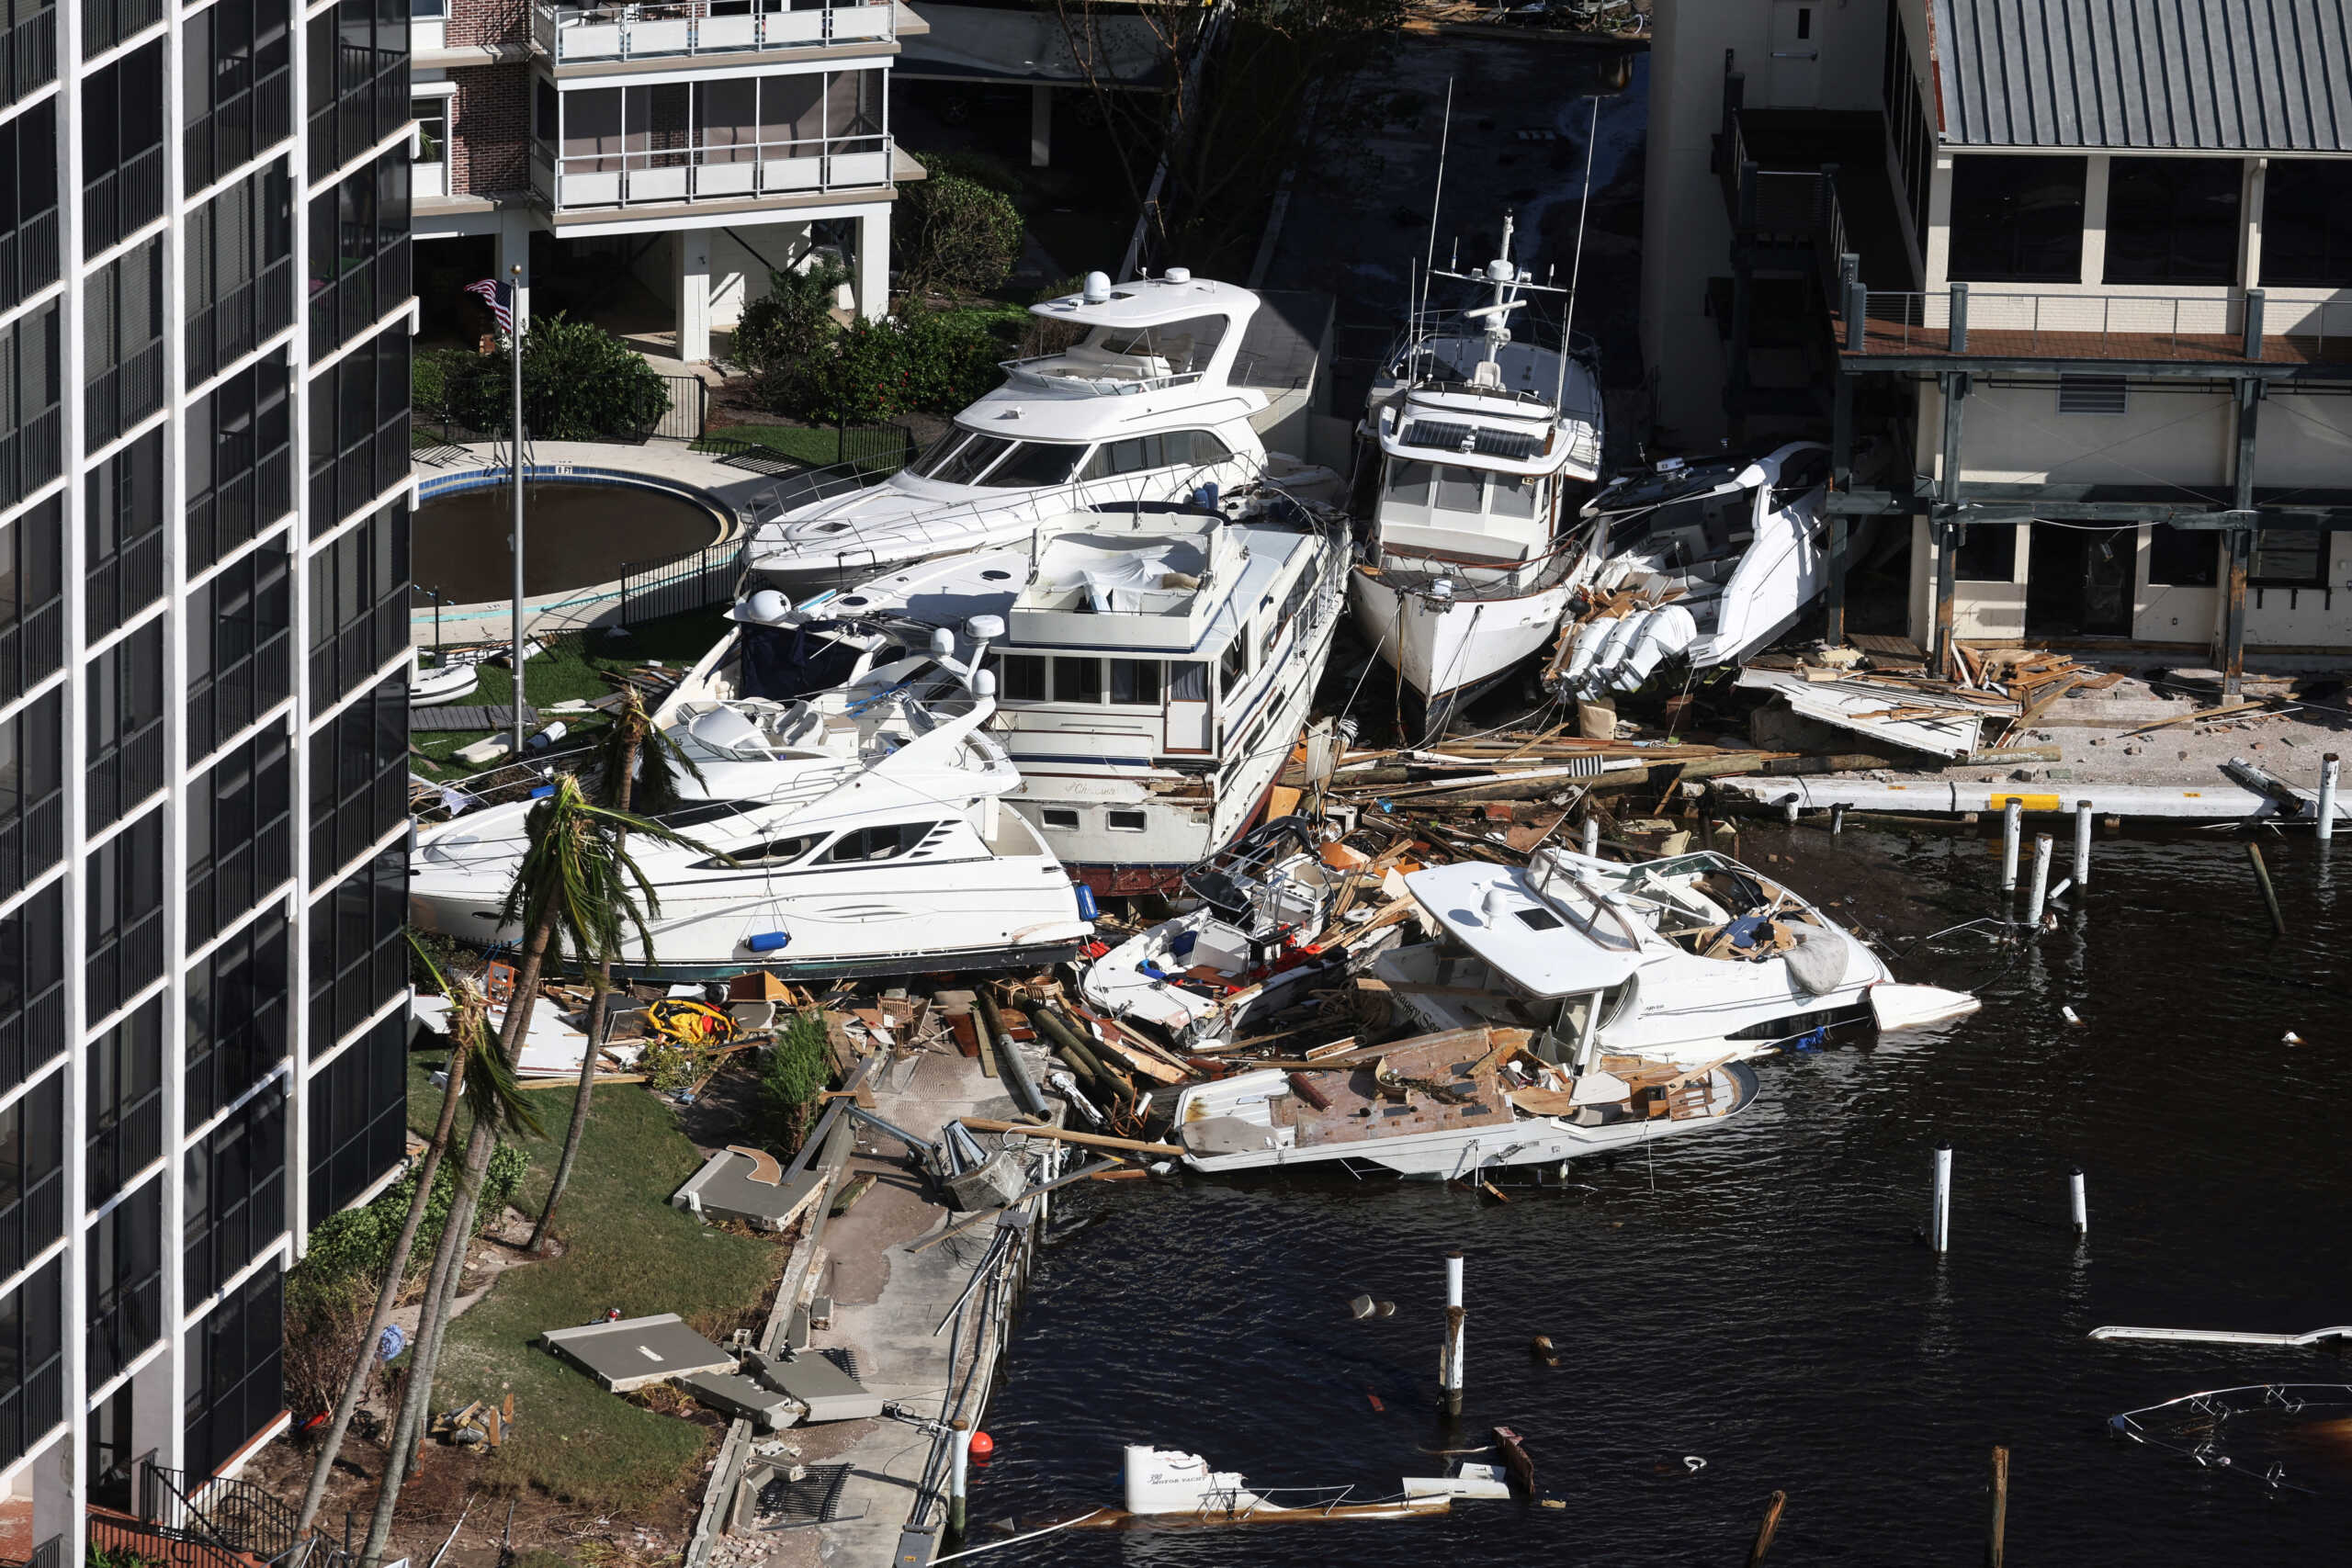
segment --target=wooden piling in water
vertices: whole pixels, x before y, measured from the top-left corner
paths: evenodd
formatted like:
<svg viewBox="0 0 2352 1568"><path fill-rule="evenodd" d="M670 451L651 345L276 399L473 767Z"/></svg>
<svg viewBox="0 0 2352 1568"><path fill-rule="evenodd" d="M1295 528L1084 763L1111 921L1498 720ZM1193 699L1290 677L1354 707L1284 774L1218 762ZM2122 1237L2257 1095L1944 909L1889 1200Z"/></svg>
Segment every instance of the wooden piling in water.
<svg viewBox="0 0 2352 1568"><path fill-rule="evenodd" d="M1928 1240L1931 1251L1940 1257L1949 1250L1949 1219L1953 1153L1950 1145L1940 1145L1935 1149L1933 1169L1933 1194Z"/></svg>
<svg viewBox="0 0 2352 1568"><path fill-rule="evenodd" d="M2250 863L2267 910L2276 935L2284 936L2289 929L2258 844L2248 843L2247 849Z"/></svg>
<svg viewBox="0 0 2352 1568"><path fill-rule="evenodd" d="M1990 1506L1985 1559L1986 1568L2002 1568L2004 1555L2009 1463L2009 1450L1996 1445L1991 1451Z"/></svg>
<svg viewBox="0 0 2352 1568"><path fill-rule="evenodd" d="M2331 840L2333 836L2340 772L2340 760L2336 753L2328 753L2324 756L2316 805L2316 835L2323 842Z"/></svg>
<svg viewBox="0 0 2352 1568"><path fill-rule="evenodd" d="M1747 1560L1747 1568L1758 1568L1772 1542L1788 1497L1784 1491L1776 1490L1770 1497Z"/></svg>

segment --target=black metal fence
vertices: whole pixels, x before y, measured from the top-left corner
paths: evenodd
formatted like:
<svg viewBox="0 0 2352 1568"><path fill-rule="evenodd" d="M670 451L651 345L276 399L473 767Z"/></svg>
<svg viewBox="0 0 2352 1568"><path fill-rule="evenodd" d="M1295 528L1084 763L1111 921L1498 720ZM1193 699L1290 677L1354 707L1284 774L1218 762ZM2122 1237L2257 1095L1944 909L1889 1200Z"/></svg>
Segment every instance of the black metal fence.
<svg viewBox="0 0 2352 1568"><path fill-rule="evenodd" d="M626 626L733 601L741 574L738 547L713 544L690 552L648 561L624 563L617 624Z"/></svg>
<svg viewBox="0 0 2352 1568"><path fill-rule="evenodd" d="M695 376L662 374L667 395L664 412L649 424L605 429L586 439L614 442L639 443L651 439L697 440L704 434L709 401L707 385ZM440 407L419 405L412 411L412 444L416 447L503 443L509 420L503 416L504 401L494 404L503 412L495 430L481 430L449 417L449 410L466 400L475 406L490 406L482 400L464 400L454 390L445 395ZM503 380L506 372L503 364L484 359L479 371L469 366L455 374L471 378L495 373ZM546 439L541 433L526 427L528 440Z"/></svg>
<svg viewBox="0 0 2352 1568"><path fill-rule="evenodd" d="M669 412L649 434L655 438L692 441L703 436L707 408L709 388L698 377L664 374L663 378L669 392Z"/></svg>

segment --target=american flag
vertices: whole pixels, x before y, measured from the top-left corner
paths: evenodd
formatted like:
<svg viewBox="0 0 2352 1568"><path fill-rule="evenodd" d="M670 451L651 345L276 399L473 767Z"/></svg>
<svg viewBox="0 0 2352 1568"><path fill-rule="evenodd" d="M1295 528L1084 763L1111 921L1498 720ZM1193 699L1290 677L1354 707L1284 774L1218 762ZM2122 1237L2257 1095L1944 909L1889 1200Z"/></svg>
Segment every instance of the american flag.
<svg viewBox="0 0 2352 1568"><path fill-rule="evenodd" d="M480 297L492 310L502 331L512 336L514 327L509 286L493 279L487 278L468 286L464 292Z"/></svg>

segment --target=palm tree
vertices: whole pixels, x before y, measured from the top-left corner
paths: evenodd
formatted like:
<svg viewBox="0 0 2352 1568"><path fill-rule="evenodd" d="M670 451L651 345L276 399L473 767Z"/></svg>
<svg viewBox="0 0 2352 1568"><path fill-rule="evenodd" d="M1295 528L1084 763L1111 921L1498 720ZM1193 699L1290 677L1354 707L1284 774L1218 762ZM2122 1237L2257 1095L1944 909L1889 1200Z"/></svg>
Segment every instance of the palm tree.
<svg viewBox="0 0 2352 1568"><path fill-rule="evenodd" d="M295 1538L305 1538L315 1521L333 1469L366 1388L368 1377L408 1272L408 1265L462 1100L468 1102L476 1117L531 1125L535 1118L505 1063L492 1047L486 1026L486 1001L471 984L452 985L412 935L409 939L436 989L451 1001L449 1033L451 1054L439 1118L416 1171L416 1183L401 1232L385 1264L375 1307L314 1466L300 1511Z"/></svg>
<svg viewBox="0 0 2352 1568"><path fill-rule="evenodd" d="M548 960L615 952L628 926L650 948L644 915L660 911L656 890L618 843L621 833L633 831L708 853L694 840L649 820L590 804L573 776L565 773L526 818L527 846L498 919L501 926L520 922L526 934L497 1054L510 1071L520 1052ZM393 1431L383 1480L360 1558L370 1568L382 1560L399 1493L420 1437L489 1159L508 1117L476 1118L424 1299L408 1382Z"/></svg>
<svg viewBox="0 0 2352 1568"><path fill-rule="evenodd" d="M636 805L647 815L654 818L678 805L675 767L700 780L700 769L666 731L655 728L635 688L624 687L622 703L605 734L600 755L599 797L625 815ZM589 1117L598 1049L604 1042L611 993L614 951L608 948L596 953L598 967L585 1030L586 1037L570 1124L545 1204L526 1248L528 1253L539 1255L546 1247L553 1217L571 1175ZM627 825L613 826L613 853L626 857Z"/></svg>

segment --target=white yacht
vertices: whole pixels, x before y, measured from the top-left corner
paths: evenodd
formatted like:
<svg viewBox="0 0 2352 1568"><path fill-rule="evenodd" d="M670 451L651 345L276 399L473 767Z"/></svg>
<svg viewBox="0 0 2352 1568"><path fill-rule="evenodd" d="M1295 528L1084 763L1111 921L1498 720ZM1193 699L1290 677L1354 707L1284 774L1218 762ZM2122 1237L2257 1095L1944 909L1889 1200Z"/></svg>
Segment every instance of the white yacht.
<svg viewBox="0 0 2352 1568"><path fill-rule="evenodd" d="M1336 475L1266 454L1259 429L1276 402L1261 384L1275 368L1244 349L1261 301L1252 291L1170 268L1159 276L1114 285L1102 273L1088 274L1082 292L1032 306L1032 313L1073 340L1059 351L1005 363L1006 382L958 413L946 434L911 466L874 487L823 496L823 479L790 476L756 502L742 560L755 585L775 586L794 599L865 581L900 565L1026 540L1041 523L1064 513L1111 504L1191 499L1211 504L1269 481L1337 490Z"/></svg>
<svg viewBox="0 0 2352 1568"><path fill-rule="evenodd" d="M1790 889L1723 855L1706 851L1629 864L1545 848L1525 870L1474 861L1422 869L1403 879L1439 939L1383 953L1370 968L1426 1028L1453 1030L1487 1023L1548 1030L1555 1038L1624 1056L1681 1063L1763 1054L1825 1026L1871 1022L1886 1031L1960 1018L1980 1005L1973 996L1929 987L1900 985L1868 945Z"/></svg>
<svg viewBox="0 0 2352 1568"><path fill-rule="evenodd" d="M660 899L644 912L647 941L628 931L620 967L633 977L693 980L763 968L786 977L821 979L911 971L1043 965L1070 957L1091 936L1092 900L1004 798L1021 781L1007 754L984 728L996 707L990 676L939 649L871 670L868 679L812 701L671 701L656 717L702 773L678 780L688 803L661 818L701 847L688 848L636 836L628 850ZM409 879L413 923L479 946L514 944L524 933L498 915L525 849L529 800L471 812L420 832ZM1002 627L969 627L976 647Z"/></svg>
<svg viewBox="0 0 2352 1568"><path fill-rule="evenodd" d="M1100 893L1122 895L1173 889L1184 871L1230 843L1259 816L1299 733L1330 649L1343 602L1348 545L1340 519L1306 526L1231 523L1200 508L1145 508L1062 515L1013 544L916 565L794 608L778 592L755 592L732 613L742 626L681 690L717 679L755 694L782 697L814 690L977 616L1002 617L1010 630L989 657L1001 705L994 725L1023 781L1009 801L1038 829L1071 872Z"/></svg>
<svg viewBox="0 0 2352 1568"><path fill-rule="evenodd" d="M1562 641L1550 676L1562 694L1581 698L1639 691L1669 660L1699 670L1736 661L1787 632L1826 584L1826 505L1831 454L1825 445L1798 441L1758 458L1694 465L1673 461L1611 484L1588 508L1597 522L1585 616Z"/></svg>
<svg viewBox="0 0 2352 1568"><path fill-rule="evenodd" d="M1512 259L1512 220L1506 215L1499 256L1473 279L1490 292L1487 301L1456 313L1420 313L1374 383L1363 426L1365 461L1377 465L1378 488L1362 565L1351 582L1356 621L1406 688L1408 727L1419 734L1550 641L1585 558L1580 508L1600 475L1604 405L1591 354L1561 342L1562 324L1519 317L1547 289Z"/></svg>

